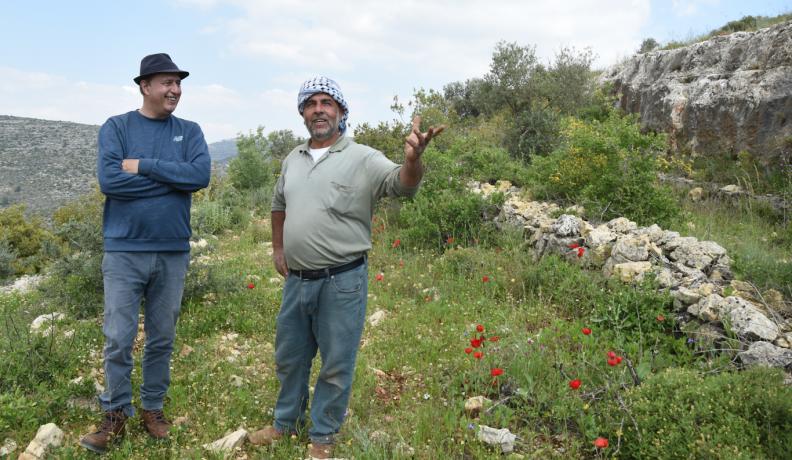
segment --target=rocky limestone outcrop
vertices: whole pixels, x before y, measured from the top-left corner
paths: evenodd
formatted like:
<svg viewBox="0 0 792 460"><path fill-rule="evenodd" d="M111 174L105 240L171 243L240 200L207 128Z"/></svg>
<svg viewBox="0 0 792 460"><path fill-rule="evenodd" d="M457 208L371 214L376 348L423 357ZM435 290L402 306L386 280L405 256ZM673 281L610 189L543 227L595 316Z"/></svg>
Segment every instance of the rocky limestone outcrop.
<svg viewBox="0 0 792 460"><path fill-rule="evenodd" d="M504 182L496 188L489 185L473 182L467 185L476 193L487 195L497 190L503 191L506 199L500 213L495 220L498 225L516 226L523 229L525 237L536 258L554 254L588 269L601 270L605 276L614 277L629 283L642 281L648 275L654 276L659 286L669 291L679 320L684 323L694 323L691 340L713 343L726 336L720 332L727 326L744 344L745 352L738 355L745 366L789 367L788 357L792 351L792 320L787 319L788 304L778 291L754 292L751 284L733 279L730 259L725 249L715 242L682 236L677 232L665 230L656 225L642 227L623 217L595 226L580 217L568 214L552 217L563 212L556 204L535 202L522 198L520 191Z"/></svg>
<svg viewBox="0 0 792 460"><path fill-rule="evenodd" d="M605 72L600 81L612 83L614 92L620 94L619 106L629 112L638 113L643 127L669 133L672 147L705 154L726 154L746 150L759 157L768 158L780 153L780 141L792 134L792 21L754 32L737 32L675 49L653 51L637 55Z"/></svg>

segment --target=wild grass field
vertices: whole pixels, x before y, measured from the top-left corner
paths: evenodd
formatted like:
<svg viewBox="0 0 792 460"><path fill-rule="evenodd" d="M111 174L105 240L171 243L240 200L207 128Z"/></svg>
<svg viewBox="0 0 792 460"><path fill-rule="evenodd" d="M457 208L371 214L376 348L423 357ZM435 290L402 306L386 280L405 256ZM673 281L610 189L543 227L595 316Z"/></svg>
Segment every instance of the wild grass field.
<svg viewBox="0 0 792 460"><path fill-rule="evenodd" d="M468 183L507 180L521 188L525 198L571 205L593 223L622 217L720 243L729 252L737 278L753 283L760 293L772 287L790 299L792 236L788 219L768 214L747 200L731 203L712 196L694 203L657 182L666 146L664 135L641 132L635 118L612 109L612 98L577 81L589 81L591 56L564 50L557 63L534 73L527 86L508 91L509 73L449 86L445 93L419 91L409 106L428 123L450 126L425 154L426 176L415 200L384 200L376 209L369 262L368 320L360 346L352 397L335 455L349 459L662 458L787 459L792 440L792 385L784 369L762 368L744 369L736 355L748 344L727 328L717 337L702 337L689 332L696 323L652 278L629 285L554 255L536 258L523 228L493 223L505 199L500 193L485 197L472 193ZM193 199L194 246L172 363L172 382L164 411L176 423L168 441L152 441L135 418L130 420L125 438L104 457L111 459L224 458L201 447L241 428L252 431L271 423L278 382L273 370L275 323L283 283L271 263L270 198L279 159L261 130L239 139L239 154L224 177L217 177ZM45 276L33 291L0 294L0 442L17 446L9 457L17 457L43 423L55 423L66 433L62 445L49 453L53 458L84 459L96 456L78 446L78 439L98 423L97 387L102 385L101 196L97 191L57 211L48 225L13 207L0 212L0 276L9 280L27 273ZM382 150L399 162L406 123L397 120L374 127L365 125L354 130L356 140ZM305 459L307 435L302 433L268 448L244 444L227 456L238 459ZM477 438L483 426L507 430L516 436L511 454ZM492 64L524 61L536 67L529 48L500 43ZM30 330L34 318L57 311L65 315L44 334ZM139 386L143 330L136 340L133 388ZM767 188L785 197L792 191L788 175ZM490 401L474 411L465 405L476 396ZM395 103L397 117L405 111Z"/></svg>

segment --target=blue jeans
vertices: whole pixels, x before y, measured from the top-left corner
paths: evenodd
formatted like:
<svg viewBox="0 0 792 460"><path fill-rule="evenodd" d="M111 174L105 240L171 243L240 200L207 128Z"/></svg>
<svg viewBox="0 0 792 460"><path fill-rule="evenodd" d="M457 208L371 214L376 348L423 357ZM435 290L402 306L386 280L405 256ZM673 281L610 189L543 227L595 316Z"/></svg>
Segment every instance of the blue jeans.
<svg viewBox="0 0 792 460"><path fill-rule="evenodd" d="M304 280L290 274L286 280L280 312L278 316L275 349L276 372L281 385L274 411L274 427L283 432L293 432L304 425L309 396L309 380L313 359L319 349L322 364L314 390L310 413L312 423L309 433L312 443L332 443L343 422L350 395L355 368L356 356L364 325L367 295L367 262L354 269L318 280Z"/></svg>
<svg viewBox="0 0 792 460"><path fill-rule="evenodd" d="M99 398L102 409L107 412L122 409L127 416L133 416L131 377L133 366L132 349L137 333L141 300L145 298L144 315L144 327L146 338L142 363L143 383L140 388L141 403L144 410L161 410L170 382L170 361L189 259L189 252L105 252L102 264L104 283L104 320L103 331L106 339L104 351L105 388Z"/></svg>

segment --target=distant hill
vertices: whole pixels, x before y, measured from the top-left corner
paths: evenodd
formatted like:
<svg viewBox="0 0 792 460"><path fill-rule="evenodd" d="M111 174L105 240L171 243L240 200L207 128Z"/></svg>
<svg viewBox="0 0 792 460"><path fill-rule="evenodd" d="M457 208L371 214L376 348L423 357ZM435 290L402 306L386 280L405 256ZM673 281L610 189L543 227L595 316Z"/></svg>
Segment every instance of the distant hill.
<svg viewBox="0 0 792 460"><path fill-rule="evenodd" d="M59 121L55 121L0 115L0 209L18 203L24 203L30 211L46 215L72 199L91 190L96 185L96 151L99 126ZM209 152L214 162L223 163L237 154L235 140L226 140L209 144Z"/></svg>
<svg viewBox="0 0 792 460"><path fill-rule="evenodd" d="M208 144L210 156L212 157L213 162L220 163L225 163L238 154L236 140L234 139L228 139Z"/></svg>
<svg viewBox="0 0 792 460"><path fill-rule="evenodd" d="M76 196L89 192L95 184L95 169L98 126L58 121L52 121L0 115L0 207L24 202L30 211L48 214L58 207Z"/></svg>

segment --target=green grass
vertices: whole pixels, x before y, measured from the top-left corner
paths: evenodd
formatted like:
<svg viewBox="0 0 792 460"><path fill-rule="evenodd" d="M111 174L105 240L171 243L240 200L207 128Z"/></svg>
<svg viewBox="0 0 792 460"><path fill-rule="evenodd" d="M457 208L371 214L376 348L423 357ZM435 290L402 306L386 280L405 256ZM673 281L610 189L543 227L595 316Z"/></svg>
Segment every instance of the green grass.
<svg viewBox="0 0 792 460"><path fill-rule="evenodd" d="M409 448L417 459L456 458L480 459L501 458L497 450L478 441L470 424L506 427L519 436L518 451L530 458L588 458L597 455L591 441L599 435L611 439L608 455L616 454L619 443L640 441L619 436L631 414L617 406L623 390L635 385L626 365L608 367L605 354L610 349L630 362L642 379L651 379L666 369L717 370L725 362L700 358L675 332L669 299L651 286L628 287L554 257L533 261L518 233L501 232L492 246L452 246L441 252L391 246L401 231L382 217L385 230L375 234L370 259L369 314L382 309L387 316L377 327L365 327L348 417L340 436L337 456L360 459L408 458ZM133 419L122 443L104 457L110 459L215 458L200 447L242 427L252 431L270 423L279 383L274 373L273 348L281 288L267 252L265 222L254 219L242 233L224 233L191 269L211 266L216 275L205 279L204 294L185 303L178 327L171 386L165 412L172 418L185 418L167 442L153 442ZM102 341L99 319L67 320L59 327L76 331L70 340L60 332L51 339L32 338L26 327L35 316L52 310L34 296L0 296L3 318L0 352L5 359L0 364L0 439L13 438L23 449L40 425L53 421L66 432L64 445L53 454L58 458L95 458L76 444L98 419L95 410L68 407L69 399L93 395L92 374L100 373ZM269 448L245 444L235 457L287 459L304 458L307 438L305 433ZM465 399L480 394L502 403L475 419L464 413ZM465 352L478 324L485 326L484 337L498 336L498 341L485 341L480 361ZM139 349L132 383L136 393L140 382ZM494 386L489 371L495 366L505 370ZM568 382L575 377L584 381L580 391L570 390ZM68 382L81 375L87 380L77 386ZM580 332L584 325L595 330L589 337ZM787 388L776 390L786 397L792 396ZM376 282L374 275L381 272L384 280Z"/></svg>
<svg viewBox="0 0 792 460"><path fill-rule="evenodd" d="M792 297L792 230L789 223L785 224L770 216L769 212L756 203L746 199L733 203L726 203L714 197L697 203L685 203L692 226L681 227L679 232L705 240L715 241L726 249L732 261L732 267L737 278L750 281L762 290L772 288L780 291L788 298Z"/></svg>

